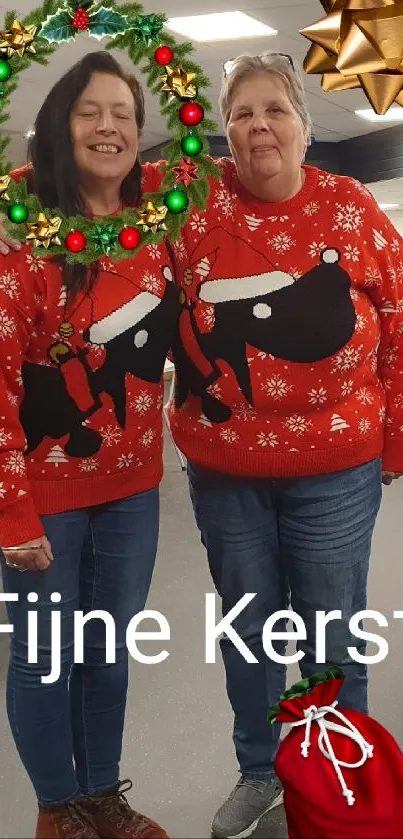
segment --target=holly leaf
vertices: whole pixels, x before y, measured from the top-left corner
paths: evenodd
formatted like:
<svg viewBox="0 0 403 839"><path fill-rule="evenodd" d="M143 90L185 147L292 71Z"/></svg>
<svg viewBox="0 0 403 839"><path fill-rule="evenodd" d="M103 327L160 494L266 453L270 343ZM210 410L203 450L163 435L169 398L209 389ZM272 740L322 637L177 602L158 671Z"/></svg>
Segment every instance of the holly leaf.
<svg viewBox="0 0 403 839"><path fill-rule="evenodd" d="M126 18L120 14L104 7L101 7L95 14L90 16L89 21L88 28L91 36L101 39L103 37L107 35L114 36L124 34L128 27L128 22Z"/></svg>
<svg viewBox="0 0 403 839"><path fill-rule="evenodd" d="M72 26L72 17L65 11L59 11L57 14L48 16L41 28L38 37L46 40L50 43L54 42L59 44L71 40L76 34Z"/></svg>

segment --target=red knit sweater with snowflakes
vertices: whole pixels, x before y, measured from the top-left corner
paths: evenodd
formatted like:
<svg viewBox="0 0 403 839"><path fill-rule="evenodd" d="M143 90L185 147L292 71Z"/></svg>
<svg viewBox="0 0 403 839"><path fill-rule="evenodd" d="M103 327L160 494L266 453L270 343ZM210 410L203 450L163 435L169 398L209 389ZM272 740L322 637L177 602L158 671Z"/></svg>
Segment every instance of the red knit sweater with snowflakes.
<svg viewBox="0 0 403 839"><path fill-rule="evenodd" d="M240 186L232 160L221 160L222 182L211 181L212 192L208 213L194 212L174 249L177 275L181 286L180 342L176 348L176 391L170 407L170 422L176 443L188 459L213 470L244 476L305 476L347 469L383 455L384 469L403 472L403 240L364 186L350 178L330 174L305 165L306 182L294 198L277 204L257 201Z"/></svg>
<svg viewBox="0 0 403 839"><path fill-rule="evenodd" d="M178 293L173 281L170 259L166 247L151 245L140 250L137 256L114 264L110 258L102 259L100 272L91 295L80 294L74 299L67 298L60 268L48 260L35 258L29 247L0 259L0 366L1 388L0 434L0 546L5 547L23 543L44 534L40 516L112 501L151 489L158 485L162 476L162 418L164 362L177 324ZM143 190L152 192L159 187L158 167L146 164L144 168Z"/></svg>

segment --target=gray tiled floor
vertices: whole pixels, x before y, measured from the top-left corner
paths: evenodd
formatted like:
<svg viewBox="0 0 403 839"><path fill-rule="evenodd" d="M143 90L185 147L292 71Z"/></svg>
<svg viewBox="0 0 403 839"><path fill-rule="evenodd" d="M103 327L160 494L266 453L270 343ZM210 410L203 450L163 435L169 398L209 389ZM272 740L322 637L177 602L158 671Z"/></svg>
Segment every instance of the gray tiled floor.
<svg viewBox="0 0 403 839"><path fill-rule="evenodd" d="M169 441L166 448L166 471L162 489L162 522L159 555L149 605L166 615L171 627L170 656L164 663L156 665L132 663L122 775L133 779L132 803L164 824L171 838L208 839L212 816L237 779L237 769L231 743L231 717L226 698L221 663L206 665L204 661L204 594L213 590L191 512L186 481ZM389 658L371 669L371 702L373 714L403 743L403 720L400 696L403 688L401 661L403 621L392 621L393 610L403 608L402 584L403 480L386 490L374 542L369 606L385 614L391 628L378 630L390 643ZM0 837L8 838L33 836L35 803L29 783L21 770L9 732L4 705L4 696L8 639L0 635L0 727L1 749L0 780ZM283 812L279 810L262 824L255 836L279 839L286 837ZM162 648L160 644L139 642L149 654ZM299 678L294 666L290 671L290 679Z"/></svg>

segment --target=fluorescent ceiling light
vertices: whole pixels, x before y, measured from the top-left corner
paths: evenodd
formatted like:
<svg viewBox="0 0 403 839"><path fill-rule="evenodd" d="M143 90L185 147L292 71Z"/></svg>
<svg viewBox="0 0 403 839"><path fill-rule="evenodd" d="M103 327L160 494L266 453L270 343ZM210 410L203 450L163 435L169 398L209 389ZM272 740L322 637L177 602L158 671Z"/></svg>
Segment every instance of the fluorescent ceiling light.
<svg viewBox="0 0 403 839"><path fill-rule="evenodd" d="M398 122L403 121L403 107L397 106L399 107L391 107L387 113L383 115L379 115L375 113L372 109L356 110L355 114L364 119L374 122Z"/></svg>
<svg viewBox="0 0 403 839"><path fill-rule="evenodd" d="M222 41L250 37L265 37L269 35L278 35L277 31L258 20L240 11L216 13L169 19L165 25L169 29L194 41Z"/></svg>
<svg viewBox="0 0 403 839"><path fill-rule="evenodd" d="M380 203L379 206L382 210L386 210L395 209L399 207L401 205L397 203L388 204Z"/></svg>

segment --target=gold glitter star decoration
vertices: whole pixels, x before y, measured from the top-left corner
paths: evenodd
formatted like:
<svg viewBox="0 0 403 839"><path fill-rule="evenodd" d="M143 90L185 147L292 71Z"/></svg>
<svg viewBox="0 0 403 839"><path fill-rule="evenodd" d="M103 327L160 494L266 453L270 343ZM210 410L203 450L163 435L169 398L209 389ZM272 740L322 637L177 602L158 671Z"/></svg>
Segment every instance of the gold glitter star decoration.
<svg viewBox="0 0 403 839"><path fill-rule="evenodd" d="M139 213L139 219L135 224L142 227L144 232L152 231L154 234L158 231L166 231L167 229L164 220L169 208L165 206L156 206L152 201L148 201L143 211Z"/></svg>
<svg viewBox="0 0 403 839"><path fill-rule="evenodd" d="M196 73L192 72L188 72L184 70L182 63L178 63L175 67L166 66L166 74L163 78L164 84L160 90L168 92L168 100L171 101L175 98L186 99L192 99L196 97L197 93L197 89L194 81L196 78Z"/></svg>
<svg viewBox="0 0 403 839"><path fill-rule="evenodd" d="M16 54L23 58L25 53L35 54L35 50L32 45L37 29L34 25L23 26L18 20L14 20L9 31L0 31L0 54L9 58Z"/></svg>
<svg viewBox="0 0 403 839"><path fill-rule="evenodd" d="M27 223L27 227L30 232L26 236L26 240L33 240L34 247L37 247L41 246L47 249L51 245L62 245L57 235L62 222L61 218L55 217L48 219L45 214L41 212L38 215L37 222L33 223Z"/></svg>
<svg viewBox="0 0 403 839"><path fill-rule="evenodd" d="M322 87L326 92L351 89L361 87L375 112L383 116L394 102L403 107L403 3L392 0L320 0L328 15L300 31L312 44L304 60L304 70L309 74L323 74Z"/></svg>
<svg viewBox="0 0 403 839"><path fill-rule="evenodd" d="M7 192L11 179L10 177L6 175L7 176L0 176L0 199L3 200L8 201L10 200L9 196Z"/></svg>

